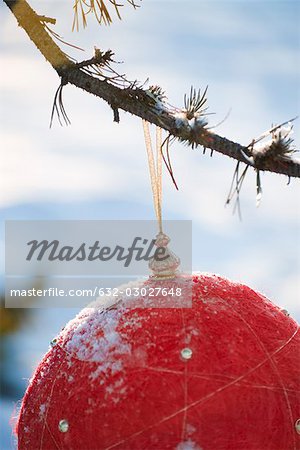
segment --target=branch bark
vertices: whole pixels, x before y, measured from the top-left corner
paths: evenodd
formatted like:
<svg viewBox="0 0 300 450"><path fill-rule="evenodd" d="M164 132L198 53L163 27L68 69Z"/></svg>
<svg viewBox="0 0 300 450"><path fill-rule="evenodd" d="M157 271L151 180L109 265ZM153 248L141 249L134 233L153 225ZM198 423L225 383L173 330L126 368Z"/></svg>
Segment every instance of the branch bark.
<svg viewBox="0 0 300 450"><path fill-rule="evenodd" d="M28 36L46 59L56 71L64 84L69 83L106 101L114 111L121 109L141 118L162 128L171 135L181 140L208 148L249 165L249 160L244 156L251 157L250 148L231 141L214 133L209 133L209 140L199 132L198 136L189 125L178 125L178 120L169 110L158 110L152 98L148 96L146 91L140 88L123 88L116 86L105 80L101 80L84 72L80 66L69 59L66 55L53 40L44 27L41 18L29 5L25 0L4 0L4 1ZM255 170L268 171L293 177L300 177L300 162L289 158L275 157L255 162Z"/></svg>

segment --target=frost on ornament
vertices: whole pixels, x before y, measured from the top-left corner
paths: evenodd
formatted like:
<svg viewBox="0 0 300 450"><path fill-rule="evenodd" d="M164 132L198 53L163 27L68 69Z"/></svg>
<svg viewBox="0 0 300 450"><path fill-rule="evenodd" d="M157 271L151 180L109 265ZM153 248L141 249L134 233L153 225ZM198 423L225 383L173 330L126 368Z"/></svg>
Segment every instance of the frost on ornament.
<svg viewBox="0 0 300 450"><path fill-rule="evenodd" d="M203 450L200 447L191 440L189 438L189 440L182 442L176 447L176 450Z"/></svg>
<svg viewBox="0 0 300 450"><path fill-rule="evenodd" d="M19 450L56 448L78 450L88 449L147 450L219 450L223 449L256 450L297 450L300 443L300 388L299 327L296 322L263 296L248 287L211 274L195 274L174 280L183 288L183 296L188 294L187 286L192 287L192 304L175 302L175 307L164 307L165 298L150 299L147 295L137 299L124 297L99 299L71 320L56 338L56 345L50 349L38 367L24 396L17 428ZM159 286L155 279L129 284L130 289Z"/></svg>

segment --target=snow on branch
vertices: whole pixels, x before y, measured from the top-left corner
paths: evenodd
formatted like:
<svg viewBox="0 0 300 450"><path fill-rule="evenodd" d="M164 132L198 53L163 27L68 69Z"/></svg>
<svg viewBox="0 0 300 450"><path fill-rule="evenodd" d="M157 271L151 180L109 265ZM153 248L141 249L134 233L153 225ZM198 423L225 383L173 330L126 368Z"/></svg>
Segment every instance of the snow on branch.
<svg viewBox="0 0 300 450"><path fill-rule="evenodd" d="M268 171L293 177L300 177L300 160L294 158L295 151L292 146L292 141L290 137L291 128L275 127L262 136L270 136L270 141L262 145L257 144L262 138L255 139L249 144L245 146L213 133L208 125L206 110L206 99L207 87L203 93L192 88L190 94L184 97L184 108L176 108L168 104L161 88L157 86L151 86L147 89L141 84L136 81L128 81L124 74L119 74L113 67L113 53L109 50L105 52L96 49L93 58L80 62L76 62L65 54L54 40L59 36L50 30L42 16L37 15L25 0L4 0L16 18L19 24L43 55L56 71L62 80L55 97L55 102L53 106L52 119L55 112L67 123L69 123L62 101L62 88L69 83L106 101L112 108L115 121L119 121L119 108L158 126L167 132L168 136L194 147L201 146L228 156L249 167L252 166L256 172L263 171Z"/></svg>

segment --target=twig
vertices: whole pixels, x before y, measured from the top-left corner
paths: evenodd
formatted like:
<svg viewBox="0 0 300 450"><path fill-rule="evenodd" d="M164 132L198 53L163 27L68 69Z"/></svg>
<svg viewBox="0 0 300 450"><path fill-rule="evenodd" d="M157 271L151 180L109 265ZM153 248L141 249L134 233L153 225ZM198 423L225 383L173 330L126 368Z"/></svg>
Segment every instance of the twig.
<svg viewBox="0 0 300 450"><path fill-rule="evenodd" d="M25 31L36 46L64 81L95 95L103 99L116 110L121 109L141 118L162 128L169 134L194 146L200 145L228 156L249 165L249 159L252 155L249 146L244 146L212 133L207 128L205 133L195 133L195 129L187 123L182 123L178 127L178 121L173 112L167 109L158 108L158 103L144 90L140 87L124 88L114 85L108 81L98 79L88 73L67 57L49 35L40 20L40 16L36 14L25 0L4 0L16 18L19 24ZM255 170L268 171L286 175L290 177L300 177L300 161L288 157L284 158L269 158L261 164L258 158L254 166ZM205 98L193 90L192 95L196 104L203 104Z"/></svg>

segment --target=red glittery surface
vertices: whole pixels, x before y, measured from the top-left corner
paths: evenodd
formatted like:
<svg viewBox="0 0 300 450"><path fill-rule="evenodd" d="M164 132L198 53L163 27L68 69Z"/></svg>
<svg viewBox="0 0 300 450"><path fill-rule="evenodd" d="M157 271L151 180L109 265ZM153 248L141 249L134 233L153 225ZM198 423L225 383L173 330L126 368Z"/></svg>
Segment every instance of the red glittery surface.
<svg viewBox="0 0 300 450"><path fill-rule="evenodd" d="M300 417L300 338L297 323L264 297L245 286L214 275L198 274L191 280L193 292L192 308L138 308L97 310L87 309L73 321L69 323L58 337L56 345L47 353L37 369L24 397L17 429L19 450L44 450L48 449L97 450L103 449L130 450L170 449L179 450L294 450L300 449L300 437L294 425ZM67 420L69 427L66 433L59 430L60 420ZM181 353L183 349L191 350L190 359L184 359Z"/></svg>

